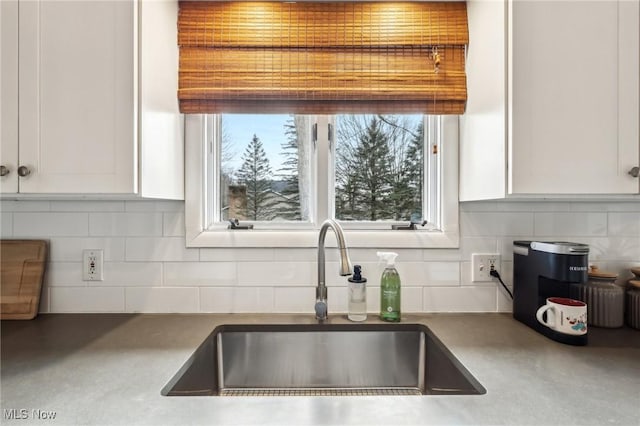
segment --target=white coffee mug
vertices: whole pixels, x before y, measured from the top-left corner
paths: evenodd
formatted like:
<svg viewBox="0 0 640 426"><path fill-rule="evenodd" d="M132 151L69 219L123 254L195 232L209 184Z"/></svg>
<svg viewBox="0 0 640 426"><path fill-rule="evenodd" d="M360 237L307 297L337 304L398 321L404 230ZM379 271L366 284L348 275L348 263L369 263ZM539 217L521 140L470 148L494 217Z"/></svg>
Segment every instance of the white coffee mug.
<svg viewBox="0 0 640 426"><path fill-rule="evenodd" d="M551 297L546 299L546 304L540 307L536 313L536 317L539 322L555 331L566 334L575 335L583 335L587 333L587 306L584 302L573 299L558 297ZM543 321L543 314L547 312L547 320Z"/></svg>

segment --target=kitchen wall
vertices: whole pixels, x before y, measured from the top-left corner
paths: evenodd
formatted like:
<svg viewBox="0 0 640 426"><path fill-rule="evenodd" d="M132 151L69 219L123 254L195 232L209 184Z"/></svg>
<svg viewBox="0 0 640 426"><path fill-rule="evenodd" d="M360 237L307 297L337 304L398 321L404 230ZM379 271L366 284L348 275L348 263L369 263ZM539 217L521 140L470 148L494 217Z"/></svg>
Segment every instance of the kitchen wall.
<svg viewBox="0 0 640 426"><path fill-rule="evenodd" d="M316 249L188 249L184 247L184 203L161 201L1 201L1 238L40 238L50 240L50 257L41 304L42 312L312 312L316 277ZM629 277L629 266L640 266L640 202L539 202L492 201L460 203L461 245L459 249L399 249L398 267L403 283L402 309L406 312L490 312L510 310L510 300L495 283L470 283L470 257L473 252L500 252L504 258L499 271L509 286L512 280L512 240L517 239L563 240L590 244L590 261L603 269L621 272L621 282ZM330 312L344 312L346 308L346 279L337 275L337 251L327 248L327 276ZM369 280L369 310L374 313L378 308L378 284L381 268L377 261L374 249L351 249L352 260L363 265L364 274ZM82 249L104 249L104 282L82 282L81 267Z"/></svg>

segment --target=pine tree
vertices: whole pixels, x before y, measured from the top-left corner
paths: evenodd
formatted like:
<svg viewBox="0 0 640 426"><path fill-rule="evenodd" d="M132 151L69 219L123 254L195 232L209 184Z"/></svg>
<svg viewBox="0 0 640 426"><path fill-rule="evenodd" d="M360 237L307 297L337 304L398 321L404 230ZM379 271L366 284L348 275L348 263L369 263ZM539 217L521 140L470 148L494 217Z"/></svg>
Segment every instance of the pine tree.
<svg viewBox="0 0 640 426"><path fill-rule="evenodd" d="M408 120L397 117L384 117L383 120L388 126L387 134L389 134L392 163L391 168L392 172L393 186L389 201L393 206L393 220L410 220L412 215L416 214L421 217L422 213L423 139L423 125L421 120L414 129Z"/></svg>
<svg viewBox="0 0 640 426"><path fill-rule="evenodd" d="M362 135L356 148L354 161L355 167L351 173L350 178L355 186L354 197L355 204L351 206L354 211L354 216L361 220L369 220L373 221L388 218L391 213L388 202L392 188L392 177L390 171L390 157L388 141L388 136L382 131L379 118L373 117Z"/></svg>
<svg viewBox="0 0 640 426"><path fill-rule="evenodd" d="M356 163L356 150L358 145L358 141L363 131L361 124L355 117L351 116L338 121L336 154L337 160L335 164L336 187L335 188L335 214L337 218L345 220L358 220L355 210L356 202L357 185L356 180L359 166Z"/></svg>
<svg viewBox="0 0 640 426"><path fill-rule="evenodd" d="M336 194L335 201L336 217L343 219L362 220L409 220L412 214L422 215L423 147L423 127L421 119L417 125L410 117L378 115L374 117L368 116L349 116L338 120L338 137L336 171Z"/></svg>
<svg viewBox="0 0 640 426"><path fill-rule="evenodd" d="M409 219L413 213L423 218L422 203L424 180L424 126L422 120L418 125L416 130L407 150L407 155L405 160L406 164L406 169L404 183L408 189L407 204L405 208Z"/></svg>
<svg viewBox="0 0 640 426"><path fill-rule="evenodd" d="M251 220L272 220L275 216L275 202L271 192L272 174L270 165L262 144L259 138L254 134L242 157L243 163L237 173L238 182L246 187L246 205L245 218Z"/></svg>
<svg viewBox="0 0 640 426"><path fill-rule="evenodd" d="M281 155L285 158L280 169L278 171L282 180L286 184L281 193L286 197L286 201L280 203L280 205L277 209L277 214L282 218L288 220L302 220L300 201L299 181L298 152L298 134L293 117L290 117L285 124L285 135L286 139L281 145L282 150Z"/></svg>

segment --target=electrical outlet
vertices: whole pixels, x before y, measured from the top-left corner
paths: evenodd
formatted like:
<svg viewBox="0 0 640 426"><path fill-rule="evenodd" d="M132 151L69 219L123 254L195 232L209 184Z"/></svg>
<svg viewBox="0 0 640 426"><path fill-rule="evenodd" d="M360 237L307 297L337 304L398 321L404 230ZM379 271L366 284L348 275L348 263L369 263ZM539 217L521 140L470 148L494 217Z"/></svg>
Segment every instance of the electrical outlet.
<svg viewBox="0 0 640 426"><path fill-rule="evenodd" d="M471 281L474 282L488 282L493 281L493 277L489 274L492 268L499 270L501 259L501 255L497 253L482 254L474 253L472 256L471 268L472 266Z"/></svg>
<svg viewBox="0 0 640 426"><path fill-rule="evenodd" d="M103 249L88 249L83 251L83 281L103 281Z"/></svg>

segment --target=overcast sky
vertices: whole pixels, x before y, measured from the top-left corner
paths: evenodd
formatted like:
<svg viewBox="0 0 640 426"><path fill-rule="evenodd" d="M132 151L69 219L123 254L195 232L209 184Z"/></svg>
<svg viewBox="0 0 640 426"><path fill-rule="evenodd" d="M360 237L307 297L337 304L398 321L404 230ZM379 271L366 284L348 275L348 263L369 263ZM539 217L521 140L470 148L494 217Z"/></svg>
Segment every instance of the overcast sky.
<svg viewBox="0 0 640 426"><path fill-rule="evenodd" d="M286 139L284 126L290 115L276 115L266 114L254 115L232 114L223 114L223 126L231 141L236 144L234 151L236 154L232 163L234 169L238 169L242 163L242 156L247 146L252 139L254 134L260 139L269 160L273 174L280 170L283 159L280 153L282 144Z"/></svg>

